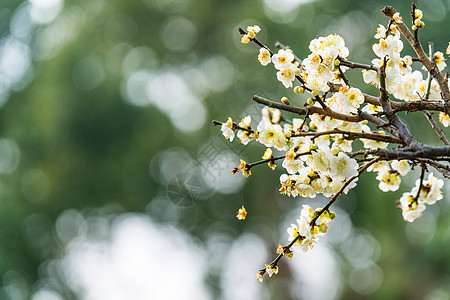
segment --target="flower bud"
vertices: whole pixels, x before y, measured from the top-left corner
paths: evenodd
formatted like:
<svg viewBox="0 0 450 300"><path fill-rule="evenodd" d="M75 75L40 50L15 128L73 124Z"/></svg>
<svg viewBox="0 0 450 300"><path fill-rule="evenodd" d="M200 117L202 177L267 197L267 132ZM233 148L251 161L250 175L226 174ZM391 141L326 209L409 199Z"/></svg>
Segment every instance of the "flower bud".
<svg viewBox="0 0 450 300"><path fill-rule="evenodd" d="M331 153L335 156L339 154L340 151L338 147L332 147L331 149Z"/></svg>
<svg viewBox="0 0 450 300"><path fill-rule="evenodd" d="M316 226L311 229L311 233L316 234L320 233L319 232L318 227Z"/></svg>
<svg viewBox="0 0 450 300"><path fill-rule="evenodd" d="M246 44L250 43L251 40L248 35L244 35L241 40L241 43Z"/></svg>
<svg viewBox="0 0 450 300"><path fill-rule="evenodd" d="M324 223L323 223L319 225L319 231L322 233L326 233L328 229L328 225Z"/></svg>
<svg viewBox="0 0 450 300"><path fill-rule="evenodd" d="M423 15L423 12L419 9L416 8L414 12L415 12L415 18L418 19L422 19Z"/></svg>
<svg viewBox="0 0 450 300"><path fill-rule="evenodd" d="M281 102L287 105L290 105L288 98L284 97L282 97L281 100Z"/></svg>
<svg viewBox="0 0 450 300"><path fill-rule="evenodd" d="M285 256L289 259L291 259L293 257L293 253L290 249L286 249L284 253Z"/></svg>

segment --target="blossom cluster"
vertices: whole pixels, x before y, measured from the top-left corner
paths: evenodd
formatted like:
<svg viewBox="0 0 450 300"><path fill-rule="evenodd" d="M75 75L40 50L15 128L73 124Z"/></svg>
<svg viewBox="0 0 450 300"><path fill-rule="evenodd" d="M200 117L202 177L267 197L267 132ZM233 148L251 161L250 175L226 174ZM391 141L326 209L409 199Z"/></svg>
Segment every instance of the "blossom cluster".
<svg viewBox="0 0 450 300"><path fill-rule="evenodd" d="M280 245L278 246L277 253L285 256L289 258L293 257L293 251L301 251L306 252L314 247L320 236L324 236L328 229L328 223L336 217L335 213L328 210L322 210L320 207L314 210L308 205L303 205L299 218L296 224L292 224L287 230L288 236L288 240L292 243L292 247L284 247ZM256 276L258 281L263 282L263 274L268 274L270 278L274 274L278 274L278 267L273 264L266 264L264 269L257 272Z"/></svg>
<svg viewBox="0 0 450 300"><path fill-rule="evenodd" d="M287 229L290 243L287 247L279 245L277 255L292 258L292 250L309 250L328 229L328 222L336 216L327 209L341 193L345 194L356 186L360 174L365 171L376 173L379 189L384 192L399 190L403 175L407 176L415 166L422 166L422 175L410 192L404 192L398 203L405 221L412 222L421 216L427 205L432 205L442 198L443 181L430 172L427 180L423 179L427 167L424 162L411 156L396 155L402 151L391 146L391 142L401 144L406 149L410 140L406 140L404 130L401 126L391 123L392 107L388 108L391 95L397 99L396 103L416 101L432 102L443 106L445 87L448 83L431 76L424 77L425 68L413 68L414 62L420 59L401 54L404 46L400 35L404 33L403 20L399 13L393 13L388 26L379 25L374 36L377 41L371 46L376 58L371 61L371 65L356 64L348 61L349 51L343 38L336 34L314 38L309 45L310 54L301 61L292 50L284 47L275 53L255 39L261 28L256 25L247 27L247 32L240 29L244 45L254 40L259 47L258 61L264 66L273 65L278 81L298 94L307 92L312 96L306 102L304 110L298 115L305 115L305 119L298 118L288 119L276 108L299 113L299 108L293 109L288 98L283 96L279 103L266 100L260 103L275 103L263 107L261 121L252 127L252 116L245 116L238 124L230 116L226 122L220 123L223 136L231 142L237 137L244 146L253 141L264 145L265 149L261 162L249 163L241 159L239 166L232 170L233 174L240 172L246 177L250 176L252 167L265 163L273 170L277 167L276 160L282 160L283 173L279 178L279 192L290 197L314 198L319 194L331 198L325 209L314 209L304 204L298 221ZM350 68L361 68L363 81L380 89L380 98L366 95L358 88L349 83L344 74ZM447 67L444 52L430 50L430 60L440 73ZM415 9L412 14L413 21L412 30L416 32L425 26L422 10ZM259 282L265 274L271 276L278 273L277 259L256 274ZM450 126L450 117L445 109L439 113L439 121L445 127ZM237 213L237 219L245 219L247 212L243 206ZM445 54L450 56L450 42ZM435 132L437 125L430 121ZM274 152L281 152L282 156L275 156ZM447 146L449 141L441 137ZM297 78L299 85L293 85ZM388 157L388 152L395 156Z"/></svg>
<svg viewBox="0 0 450 300"><path fill-rule="evenodd" d="M340 76L339 63L338 57L345 58L349 55L349 51L345 44L344 39L338 35L335 34L324 37L320 37L311 41L309 47L311 54L302 62L302 76L306 81L306 87L310 89L312 94L316 95L319 91L326 92L330 89L328 83L333 83L338 84L343 83L342 77ZM341 68L341 71L345 71L347 68Z"/></svg>
<svg viewBox="0 0 450 300"><path fill-rule="evenodd" d="M282 126L283 117L279 109L264 107L262 111L262 116L256 130L251 129L251 116L246 116L237 124L229 117L227 122L222 124L222 134L232 142L236 134L243 145L255 140L267 147L262 157L268 164L271 169L275 169L276 165L272 148L286 152L281 165L287 172L281 175L279 192L285 195L295 197L315 198L317 194L322 194L327 198L339 192L349 179L358 175L359 164L346 153L353 152L353 140L346 138L345 134L326 134L311 138L307 133L314 133L328 132L338 129L344 132L386 134L382 131L370 130L369 126L363 122L353 123L322 116L318 114L311 114L309 123L299 118L294 118L292 124L287 123ZM382 160L370 165L368 171L377 173L378 187L384 192L397 191L401 183L401 177L407 175L411 170L411 166L408 160ZM338 111L339 105L347 107L347 112L360 107L362 94L358 89L345 86L325 102L331 107ZM370 150L387 149L389 143L381 141L361 138L359 146ZM241 172L246 177L251 175L252 165L241 159L240 165L231 172ZM357 177L342 190L345 194L357 185ZM413 210L410 205L409 211ZM401 198L407 199L405 195ZM435 178L433 174L429 174ZM410 194L414 194L414 190Z"/></svg>
<svg viewBox="0 0 450 300"><path fill-rule="evenodd" d="M412 222L416 219L420 217L425 209L425 204L432 205L443 198L442 192L441 190L444 184L443 180L436 177L430 172L428 179L421 184L420 180L416 180L416 184L410 192L403 193L403 194L399 201L399 207L401 208L403 217L405 221Z"/></svg>
<svg viewBox="0 0 450 300"><path fill-rule="evenodd" d="M331 220L335 218L335 213L330 211L326 210L318 217L318 213L322 210L319 208L314 210L308 205L303 205L301 213L299 218L296 224L292 224L287 230L288 236L288 241L295 241L292 246L292 248L295 252L301 250L305 252L311 249L315 244L320 236L322 236L327 232L328 228L328 224ZM318 219L311 225L312 220L316 218Z"/></svg>
<svg viewBox="0 0 450 300"><path fill-rule="evenodd" d="M344 134L326 134L309 137L305 132L321 133L339 130L346 133L374 133L380 135L385 135L384 131L371 130L366 122L349 122L318 114L310 114L308 123L298 118L294 118L292 124L281 124L282 118L280 110L264 107L262 114L262 120L253 132L237 129L237 134L243 144L256 140L267 147L286 152L282 166L288 173L280 176L280 193L295 197L299 196L313 198L320 193L328 197L338 192L349 178L358 175L358 163L346 154L353 151L353 141ZM359 110L375 115L382 111L381 107L371 104L361 107L365 101L363 93L358 88L349 86L344 83L342 73L347 69L340 66L340 61L348 58L349 52L342 37L335 34L313 39L309 46L311 54L300 63L291 49L281 49L274 55L265 47L260 48L258 59L263 66L272 63L277 71L277 78L287 87L291 87L296 75L303 79L304 86L313 96L317 96L318 92L328 92L331 84L340 84L339 90L323 101L325 105L335 112L343 114L357 114ZM394 23L387 27L379 25L374 36L378 41L372 48L377 57L372 62L373 66L380 67L386 60L386 90L400 100L413 101L424 99L439 99L440 89L435 79L431 80L430 87L427 95L427 81L423 79L422 71L412 69L413 60L411 56L401 56L403 45L397 25ZM369 167L369 171L377 172L378 187L383 191L395 191L399 189L401 177L407 175L412 170L407 160L395 160L391 162L382 160ZM390 144L380 139L359 138L364 148L370 150L387 149ZM369 68L362 71L364 82L380 87L379 72ZM228 122L222 125L222 133L231 141L234 135L231 131L235 129L230 118ZM438 51L433 58L439 70L443 70L446 66L443 53ZM249 165L242 159L237 171L242 171L244 176L250 176ZM269 165L273 170L276 165L273 160L273 150L267 150L263 158L269 160ZM417 9L415 13L416 29L423 27L420 23L424 13ZM441 111L439 121L446 127L450 124L450 117ZM250 129L251 116L247 116L239 124L239 128ZM351 184L347 185L343 192L346 193L357 184L355 179ZM403 22L398 12L393 18L398 22ZM256 28L261 29L257 25L246 28L250 31ZM285 96L281 102L290 103ZM316 101L311 105L320 106Z"/></svg>
<svg viewBox="0 0 450 300"><path fill-rule="evenodd" d="M378 39L378 43L374 44L372 48L374 53L378 58L372 59L372 65L380 67L386 58L386 85L387 91L399 100L410 101L415 101L427 98L431 100L436 100L440 99L440 89L436 80L432 79L428 97L426 94L427 90L427 81L420 70L412 70L413 61L412 57L408 55L402 57L401 52L403 49L403 43L400 39L400 33L395 24L391 25L388 30L384 26L380 24L374 37ZM374 70L363 70L362 72L364 81L369 84L380 87L380 81L379 74ZM438 51L433 55L433 59L437 67L441 72L446 66L445 59L443 52ZM422 16L421 12L416 15Z"/></svg>

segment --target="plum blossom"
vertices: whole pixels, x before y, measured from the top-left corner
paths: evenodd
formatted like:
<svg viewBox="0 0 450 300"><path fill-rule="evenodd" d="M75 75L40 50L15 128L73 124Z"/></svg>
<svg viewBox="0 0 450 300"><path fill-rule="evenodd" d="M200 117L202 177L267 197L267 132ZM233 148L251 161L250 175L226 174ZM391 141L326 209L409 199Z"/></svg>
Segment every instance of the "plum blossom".
<svg viewBox="0 0 450 300"><path fill-rule="evenodd" d="M431 173L430 173L427 180L424 181L420 190L419 196L419 200L420 200L429 205L433 204L437 201L442 199L443 197L441 189L444 185L443 180L436 177ZM416 186L410 192L414 195L418 193L420 183L420 179L416 181Z"/></svg>
<svg viewBox="0 0 450 300"><path fill-rule="evenodd" d="M294 60L294 55L292 51L288 49L289 50L280 49L276 55L275 53L272 57L272 62L277 70L281 70L293 65L292 63Z"/></svg>
<svg viewBox="0 0 450 300"><path fill-rule="evenodd" d="M385 192L390 191L394 191L398 190L401 182L401 179L398 172L395 170L386 170L388 171L383 171L378 173L378 176L375 178L380 181L379 186L380 190L384 191Z"/></svg>
<svg viewBox="0 0 450 300"><path fill-rule="evenodd" d="M225 138L230 140L230 142L232 142L235 136L234 129L233 129L234 127L232 119L229 116L227 121L221 125L221 129L222 133Z"/></svg>
<svg viewBox="0 0 450 300"><path fill-rule="evenodd" d="M277 79L287 88L293 87L292 86L292 82L293 82L295 78L295 74L297 70L297 68L295 65L291 64L290 64L285 67L281 69L277 72Z"/></svg>
<svg viewBox="0 0 450 300"><path fill-rule="evenodd" d="M288 146L286 144L286 138L284 134L283 130L280 125L270 123L269 121L263 120L257 125L258 134L258 138L259 142L263 144L267 147L274 147L280 150L287 150Z"/></svg>
<svg viewBox="0 0 450 300"><path fill-rule="evenodd" d="M266 66L271 62L271 58L270 53L266 48L260 48L258 57L258 61L262 64L260 65Z"/></svg>
<svg viewBox="0 0 450 300"><path fill-rule="evenodd" d="M242 40L241 38L241 43L246 44L250 43L251 40L255 38L257 33L260 32L261 28L257 25L253 25L255 26L248 26L247 29L247 34L243 35Z"/></svg>
<svg viewBox="0 0 450 300"><path fill-rule="evenodd" d="M400 207L402 211L402 215L405 221L409 222L413 222L416 219L422 216L422 213L426 208L422 201L414 201L414 197L413 194L409 193L403 193L403 194L399 201L399 207Z"/></svg>

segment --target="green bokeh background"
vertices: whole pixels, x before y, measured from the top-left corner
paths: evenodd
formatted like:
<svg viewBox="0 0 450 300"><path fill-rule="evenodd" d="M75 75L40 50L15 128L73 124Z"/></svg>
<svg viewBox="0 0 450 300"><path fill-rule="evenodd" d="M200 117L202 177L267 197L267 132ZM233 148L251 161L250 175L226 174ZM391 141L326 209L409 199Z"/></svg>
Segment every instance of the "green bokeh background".
<svg viewBox="0 0 450 300"><path fill-rule="evenodd" d="M31 5L26 1L3 0L0 9L0 48L8 38L14 37L28 47L29 67L20 80L10 85L0 110L1 137L8 143L0 162L13 167L0 175L0 245L1 299L29 299L40 288L43 264L64 254L66 244L56 237L55 222L63 212L72 209L86 217L102 215L115 216L129 212L146 214L158 223L175 225L202 243L209 233L227 234L236 238L243 232L251 232L262 238L272 254L277 243L286 243L286 234L278 228L288 215L295 216L304 200L277 196L278 180L281 170L272 171L265 167L256 168L241 188L222 193L209 187L200 199L194 196L194 205L185 208L173 204L168 195L170 180L165 180L160 167L168 152L176 150L191 157L187 163L179 166L180 173L192 172L196 178L203 178L199 161L209 145L250 161L258 161L264 150L263 146L251 145L247 148L236 142L226 144L220 136L220 129L210 124L213 119L224 121L229 116L236 120L252 108L251 98L255 93L276 100L286 95L294 105L303 105L306 96L295 95L277 82L273 68L261 66L256 59L258 48L254 45L241 45L237 27L257 24L262 27L261 40L271 47L276 39L291 46L299 57L307 56L309 41L318 35L341 34L346 40L351 60L369 64L374 57L371 47L377 24L388 24L380 11L384 5L392 5L407 19L410 3L406 1L382 1L322 0L301 4L288 1L278 4L291 11L279 14L269 8L270 1L157 0L113 1L88 0L66 1L60 14L51 23L28 25L17 15ZM341 269L342 291L335 297L342 299L448 299L450 292L450 214L448 194L444 194L444 200L427 210L419 225L405 224L395 204L402 192L409 190L417 177L416 172L405 180L398 192L384 193L378 189L374 174L367 174L360 179L357 189L338 201L337 205L349 213L354 227L372 236L380 247L376 263L383 275L380 283L373 291L361 293L352 286L352 267L339 247L335 249ZM179 85L166 82L161 93L167 93L166 111L144 96L145 90L133 89L144 100L136 105L127 96L126 85L132 73L144 69L151 77L171 72L182 76L205 111L202 115L184 111L185 127L203 117L205 121L193 131L183 129L183 124L174 124L171 111L183 111L181 99L170 98ZM423 43L434 41L436 50L445 51L449 41L450 0L417 1L424 12L426 25L419 36ZM302 299L288 290L293 283L288 264L283 262L278 275L264 282L266 299ZM438 144L438 140L419 112L403 117L420 141ZM215 299L222 296L220 270L210 270L204 281ZM84 299L62 281L52 286L66 299ZM349 81L367 92L377 93L375 89L364 84L359 71L349 70ZM246 222L236 222L235 213L244 202L249 214ZM23 293L11 293L11 276L19 276ZM239 161L220 167L216 174L227 174ZM74 19L71 30L61 32L56 29ZM137 47L136 58L126 61L127 54ZM403 54L413 54L405 42Z"/></svg>

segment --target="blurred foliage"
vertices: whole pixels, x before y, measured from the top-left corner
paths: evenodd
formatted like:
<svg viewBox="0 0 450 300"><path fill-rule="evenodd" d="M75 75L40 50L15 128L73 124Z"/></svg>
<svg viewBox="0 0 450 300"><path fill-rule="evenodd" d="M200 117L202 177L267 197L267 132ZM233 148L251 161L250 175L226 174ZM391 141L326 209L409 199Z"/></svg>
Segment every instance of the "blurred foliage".
<svg viewBox="0 0 450 300"><path fill-rule="evenodd" d="M367 63L374 57L371 48L373 33L379 23L386 24L388 20L379 12L384 4L378 1L320 0L298 6L286 1L279 5L293 6L291 13L277 13L260 1L161 0L119 1L67 1L57 19L47 24L35 24L29 33L17 38L28 46L31 65L23 79L10 89L10 97L0 110L1 137L16 144L20 152L20 161L16 169L1 175L0 243L0 273L18 272L30 291L37 289L43 263L64 253L64 243L55 231L54 224L63 211L74 208L86 216L99 213L145 212L158 222L175 224L204 242L210 234L226 234L235 238L242 232L252 232L264 239L271 254L276 244L286 242L285 233L277 229L289 213L295 216L302 200L277 196L279 169L273 172L262 166L246 181L244 187L221 192L208 186L208 194L188 208L166 205L168 181L160 169L168 149L177 149L186 155L195 175L201 178L198 157L211 140L223 151L238 153L248 161L258 161L264 149L255 145L248 147L223 142L219 129L209 124L211 119L226 120L228 115L238 120L246 109L252 109L251 96L257 93L276 100L287 95L293 104L302 105L305 96L295 96L276 81L274 69L260 67L256 59L257 47L240 45L237 27L258 24L262 27L261 39L270 46L277 40L291 46L301 58L307 55L309 41L318 35L334 33L341 34L347 42L352 60ZM353 192L336 203L349 213L354 226L369 231L380 244L380 256L377 263L384 273L381 286L368 295L358 294L348 285L352 267L340 253L344 285L340 298L345 299L423 299L431 290L450 286L450 242L448 193L442 203L426 211L436 228L426 230L415 224L405 224L395 204L402 192L384 193L379 190L373 173L363 177ZM174 82L166 82L158 97L167 93L167 99L157 104L149 97L136 105L137 98L153 92L137 88L135 99L130 100L127 90L130 75L144 69L150 77L176 73L185 80L200 106L206 109L198 130L185 130L183 123L175 125L173 112L183 113L183 95L169 90L179 88L175 77L166 76ZM436 49L444 50L448 42L450 1L417 1L424 12L426 25L420 34L421 42L434 41ZM16 34L12 26L29 2L5 0L0 9L0 37L5 39ZM291 281L287 263L283 262L279 275L266 281L272 299L297 299L285 289ZM407 116L408 123L422 140L438 142L421 116ZM220 293L220 273L212 269L207 280L217 299ZM246 222L237 222L234 216L243 201L250 213ZM410 3L397 0L389 2L407 18ZM202 117L184 110L185 125ZM349 71L349 80L358 84L362 82L360 72ZM235 161L215 174L227 174L239 160ZM0 299L14 299L4 287L0 292ZM2 286L7 286L10 276L2 276ZM135 59L130 58L133 49L140 49ZM408 189L415 177L401 186ZM366 92L376 92L373 88L363 85ZM405 53L412 53L405 41ZM177 167L185 173L187 165ZM65 297L74 297L68 290Z"/></svg>

